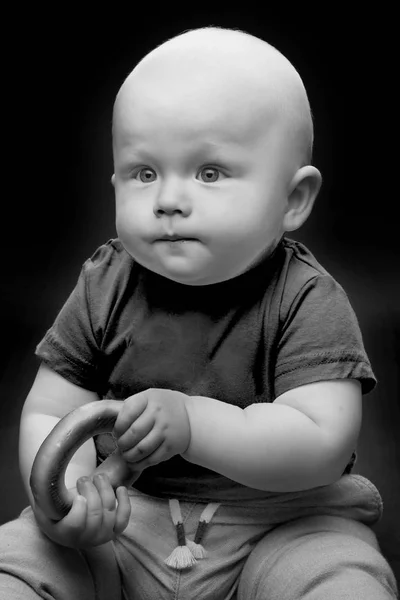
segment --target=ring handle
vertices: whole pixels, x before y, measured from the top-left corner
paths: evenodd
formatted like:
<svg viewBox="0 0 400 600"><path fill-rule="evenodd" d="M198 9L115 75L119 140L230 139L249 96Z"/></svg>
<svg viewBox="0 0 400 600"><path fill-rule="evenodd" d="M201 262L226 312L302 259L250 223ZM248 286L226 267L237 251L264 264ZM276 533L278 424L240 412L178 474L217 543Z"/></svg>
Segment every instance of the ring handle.
<svg viewBox="0 0 400 600"><path fill-rule="evenodd" d="M35 501L49 519L60 520L68 513L72 505L71 496L65 485L65 474L68 464L78 448L95 435L112 431L123 402L115 400L99 400L84 405L70 412L59 421L41 445L34 460L30 477L30 486ZM114 490L121 485L129 486L139 477L142 471L135 470L128 466L120 453L117 449L95 469L91 477L99 473L106 473Z"/></svg>

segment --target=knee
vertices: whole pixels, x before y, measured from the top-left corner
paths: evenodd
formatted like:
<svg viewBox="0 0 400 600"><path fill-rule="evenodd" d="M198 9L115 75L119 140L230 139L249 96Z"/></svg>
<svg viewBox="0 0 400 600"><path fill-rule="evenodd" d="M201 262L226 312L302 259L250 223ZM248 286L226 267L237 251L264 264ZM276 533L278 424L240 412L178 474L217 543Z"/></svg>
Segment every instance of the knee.
<svg viewBox="0 0 400 600"><path fill-rule="evenodd" d="M394 576L387 562L380 552L373 533L369 530L364 532L364 540L347 529L347 533L337 528L338 523L327 523L327 527L321 527L320 517L314 524L311 520L307 523L295 522L275 529L260 542L250 556L240 578L238 600L260 600L266 598L270 600L301 600L318 600L322 598L345 597L376 600L396 598L396 584Z"/></svg>

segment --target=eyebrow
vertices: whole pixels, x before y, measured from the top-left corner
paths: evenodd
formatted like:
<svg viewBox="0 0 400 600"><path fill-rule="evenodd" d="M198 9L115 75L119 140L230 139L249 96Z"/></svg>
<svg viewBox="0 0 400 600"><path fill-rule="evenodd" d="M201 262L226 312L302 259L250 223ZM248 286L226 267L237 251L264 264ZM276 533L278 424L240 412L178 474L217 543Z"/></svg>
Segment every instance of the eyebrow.
<svg viewBox="0 0 400 600"><path fill-rule="evenodd" d="M243 147L239 140L231 139L218 141L208 140L187 142L188 146L187 156L192 155L212 154L219 155L234 151ZM139 136L129 135L125 141L121 144L123 151L128 151L130 156L139 156L145 158L150 158L153 156L153 152L149 149L148 145L144 140L144 136ZM138 138L136 143L134 137Z"/></svg>

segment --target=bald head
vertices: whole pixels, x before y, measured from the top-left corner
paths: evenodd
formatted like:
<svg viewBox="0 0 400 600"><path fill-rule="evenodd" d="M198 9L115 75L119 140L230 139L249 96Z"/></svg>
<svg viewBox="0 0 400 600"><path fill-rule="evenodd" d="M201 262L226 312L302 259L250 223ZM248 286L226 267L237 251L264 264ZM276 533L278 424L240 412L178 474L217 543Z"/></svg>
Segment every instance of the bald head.
<svg viewBox="0 0 400 600"><path fill-rule="evenodd" d="M214 119L224 119L237 127L237 135L242 139L256 134L273 123L280 126L282 135L286 137L288 146L297 157L300 164L307 164L311 159L313 135L312 117L306 92L300 76L288 60L276 49L262 40L251 35L240 31L210 27L186 32L167 41L152 51L141 60L122 85L115 102L113 123L114 134L118 135L120 124L128 107L133 109L139 93L142 99L159 103L159 109L166 112L176 105L178 118L200 120L201 116L190 112L191 106L206 105L212 101ZM217 104L220 114L214 110Z"/></svg>

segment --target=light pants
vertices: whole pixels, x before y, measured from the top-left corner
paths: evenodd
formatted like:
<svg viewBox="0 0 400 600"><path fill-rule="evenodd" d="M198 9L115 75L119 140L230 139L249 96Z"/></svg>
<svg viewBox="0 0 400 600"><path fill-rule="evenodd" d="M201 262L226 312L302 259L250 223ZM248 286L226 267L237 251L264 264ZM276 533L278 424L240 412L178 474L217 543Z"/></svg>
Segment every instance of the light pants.
<svg viewBox="0 0 400 600"><path fill-rule="evenodd" d="M31 600L40 598L62 600L367 600L397 599L396 584L393 573L382 555L371 527L382 515L382 503L379 493L370 481L358 475L346 475L334 484L301 492L272 494L266 499L221 505L213 517L202 542L207 554L189 569L175 570L163 562L177 545L176 530L171 519L168 500L154 498L132 489L130 495L132 514L129 526L116 540L90 550L81 552L56 545L39 531L30 507L17 519L0 527L0 600ZM186 537L192 541L205 504L180 502Z"/></svg>

